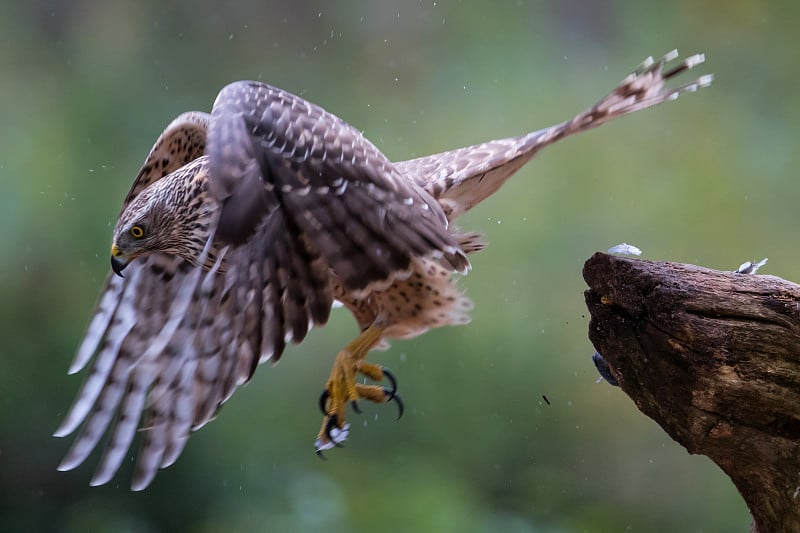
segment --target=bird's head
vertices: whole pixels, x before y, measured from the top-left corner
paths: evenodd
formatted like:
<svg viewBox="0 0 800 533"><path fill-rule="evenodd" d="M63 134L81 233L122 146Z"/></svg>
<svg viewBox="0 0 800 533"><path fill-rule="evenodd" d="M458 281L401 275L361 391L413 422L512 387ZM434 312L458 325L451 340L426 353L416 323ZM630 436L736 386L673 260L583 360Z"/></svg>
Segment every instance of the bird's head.
<svg viewBox="0 0 800 533"><path fill-rule="evenodd" d="M193 163L173 173L158 180L144 189L125 207L114 228L111 250L111 268L118 276L136 258L158 253L178 255L196 265L206 243L215 209L212 201L206 191L206 168L204 164Z"/></svg>

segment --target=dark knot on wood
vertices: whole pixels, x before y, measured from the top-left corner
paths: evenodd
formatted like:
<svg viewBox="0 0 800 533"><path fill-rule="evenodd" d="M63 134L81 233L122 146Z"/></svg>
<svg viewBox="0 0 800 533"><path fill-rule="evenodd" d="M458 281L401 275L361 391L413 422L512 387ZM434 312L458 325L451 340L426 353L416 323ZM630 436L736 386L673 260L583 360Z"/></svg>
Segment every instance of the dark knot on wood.
<svg viewBox="0 0 800 533"><path fill-rule="evenodd" d="M746 501L759 531L800 531L800 286L769 275L748 275L717 271L692 265L632 259L597 253L586 262L583 273L589 288L584 294L591 317L588 336L597 350L604 356L622 389L645 415L649 416L691 453L707 455L730 477Z"/></svg>

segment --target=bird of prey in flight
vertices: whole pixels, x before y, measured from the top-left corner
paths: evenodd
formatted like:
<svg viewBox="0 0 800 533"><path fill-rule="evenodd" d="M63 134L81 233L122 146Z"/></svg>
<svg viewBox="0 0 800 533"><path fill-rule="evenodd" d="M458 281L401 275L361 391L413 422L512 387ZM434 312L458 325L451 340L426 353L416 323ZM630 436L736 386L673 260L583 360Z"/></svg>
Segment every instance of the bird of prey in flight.
<svg viewBox="0 0 800 533"><path fill-rule="evenodd" d="M392 162L354 127L327 111L285 90L253 81L234 82L221 89L210 114L190 111L173 120L158 138L125 199L111 239L111 268L87 331L68 372L75 374L91 362L86 379L56 435L79 434L58 469L70 470L81 464L107 432L108 438L91 485L106 484L120 467L138 430L142 437L131 489L144 490L159 469L175 463L191 433L212 419L222 404L251 377L260 362L278 362L288 342L301 343L311 327L325 325L336 300L353 313L361 333L337 354L319 401L324 417L315 444L317 453L338 445L348 436L347 405L358 411L358 400L401 403L395 378L387 369L364 360L370 349L386 345L386 339L411 339L434 327L468 323L472 302L456 287L453 274L466 274L470 267L467 256L485 246L479 235L457 229L452 221L494 193L542 148L561 139L709 85L710 74L671 88L665 83L704 61L702 54L677 62L677 51L655 61L650 57L594 106L562 123L520 136L501 139L402 162ZM387 385L358 383L358 374Z"/></svg>

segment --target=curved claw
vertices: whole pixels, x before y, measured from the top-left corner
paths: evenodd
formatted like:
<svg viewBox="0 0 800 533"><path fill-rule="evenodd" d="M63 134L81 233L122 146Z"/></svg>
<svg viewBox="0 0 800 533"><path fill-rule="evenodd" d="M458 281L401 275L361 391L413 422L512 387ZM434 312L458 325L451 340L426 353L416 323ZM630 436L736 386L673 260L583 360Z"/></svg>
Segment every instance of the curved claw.
<svg viewBox="0 0 800 533"><path fill-rule="evenodd" d="M358 414L362 414L362 412L356 400L352 400L351 402L351 406L354 412Z"/></svg>
<svg viewBox="0 0 800 533"><path fill-rule="evenodd" d="M319 401L319 407L323 415L327 415L326 406L327 401L330 395L329 391L327 389L324 389L320 396Z"/></svg>
<svg viewBox="0 0 800 533"><path fill-rule="evenodd" d="M329 416L326 423L325 432L326 437L332 442L336 441L335 440L331 433L334 428L338 428L338 424L336 423L335 416Z"/></svg>
<svg viewBox="0 0 800 533"><path fill-rule="evenodd" d="M383 375L387 378L391 385L390 394L390 399L394 396L397 390L397 380L393 373L386 368L381 368Z"/></svg>
<svg viewBox="0 0 800 533"><path fill-rule="evenodd" d="M387 388L384 388L384 392L388 397L385 402L388 402L394 400L398 406L398 414L397 421L403 416L404 412L404 404L400 396L395 392Z"/></svg>

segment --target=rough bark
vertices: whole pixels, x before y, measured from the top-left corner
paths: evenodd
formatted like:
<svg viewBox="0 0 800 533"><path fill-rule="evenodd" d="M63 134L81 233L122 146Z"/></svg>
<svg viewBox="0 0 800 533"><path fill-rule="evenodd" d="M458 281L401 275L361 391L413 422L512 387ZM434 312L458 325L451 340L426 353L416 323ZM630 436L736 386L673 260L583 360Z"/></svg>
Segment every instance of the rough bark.
<svg viewBox="0 0 800 533"><path fill-rule="evenodd" d="M589 336L596 349L604 356L622 389L645 415L649 416L691 453L707 455L730 477L748 505L759 532L800 531L800 286L773 276L736 274L683 264L630 259L597 252L584 265L584 277L589 287L584 296L591 315Z"/></svg>

